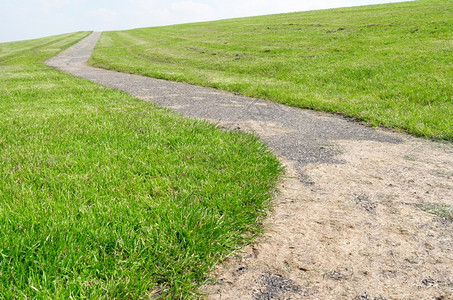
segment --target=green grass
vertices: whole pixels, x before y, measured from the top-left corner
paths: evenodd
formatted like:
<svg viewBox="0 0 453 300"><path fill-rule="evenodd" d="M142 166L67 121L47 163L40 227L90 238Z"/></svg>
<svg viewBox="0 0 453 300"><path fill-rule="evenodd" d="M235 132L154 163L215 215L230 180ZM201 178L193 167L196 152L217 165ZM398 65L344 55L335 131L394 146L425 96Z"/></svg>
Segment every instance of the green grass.
<svg viewBox="0 0 453 300"><path fill-rule="evenodd" d="M59 299L80 298L101 299L146 298L157 293L174 298L192 298L214 264L259 232L259 222L267 210L280 169L278 161L255 137L235 132L225 132L205 122L191 120L130 96L46 67L42 62L89 34L84 32L29 41L0 44L0 299Z"/></svg>
<svg viewBox="0 0 453 300"><path fill-rule="evenodd" d="M416 135L437 139L453 140L453 0L422 0L412 2L274 15L201 23L104 33L90 63L96 66L154 77L187 82L241 93L245 95L264 98L294 106L340 113L360 119L371 125L401 129Z"/></svg>
<svg viewBox="0 0 453 300"><path fill-rule="evenodd" d="M453 221L453 207L445 204L435 203L424 203L419 205L420 209L424 211L435 215L449 221Z"/></svg>

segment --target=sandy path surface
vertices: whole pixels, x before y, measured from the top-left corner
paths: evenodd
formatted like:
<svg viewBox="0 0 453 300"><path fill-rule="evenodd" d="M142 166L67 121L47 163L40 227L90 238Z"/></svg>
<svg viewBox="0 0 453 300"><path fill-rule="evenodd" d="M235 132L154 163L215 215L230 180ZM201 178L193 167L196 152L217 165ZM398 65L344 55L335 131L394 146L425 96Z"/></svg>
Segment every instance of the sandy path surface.
<svg viewBox="0 0 453 300"><path fill-rule="evenodd" d="M389 131L373 129L345 119L318 112L308 111L222 92L216 90L93 68L85 64L101 34L94 34L46 63L51 66L104 85L125 91L137 97L177 111L187 116L209 120L224 128L256 133L281 159L288 169L280 185L280 193L275 197L273 209L265 223L266 232L257 243L244 249L213 272L215 282L204 287L201 292L211 299L375 299L453 299L453 220L447 217L453 213L453 145L432 142Z"/></svg>
<svg viewBox="0 0 453 300"><path fill-rule="evenodd" d="M301 183L290 161L286 161L287 175L281 186L273 211L266 223L267 231L257 244L249 247L216 269L214 275L219 282L204 289L211 299L358 299L453 299L453 222L426 212L420 209L433 203L453 205L453 171L451 147L408 138L404 143L392 145L366 141L342 141L335 144L341 152L337 157L340 163L326 164L321 163L307 165L304 170L311 181L309 185Z"/></svg>

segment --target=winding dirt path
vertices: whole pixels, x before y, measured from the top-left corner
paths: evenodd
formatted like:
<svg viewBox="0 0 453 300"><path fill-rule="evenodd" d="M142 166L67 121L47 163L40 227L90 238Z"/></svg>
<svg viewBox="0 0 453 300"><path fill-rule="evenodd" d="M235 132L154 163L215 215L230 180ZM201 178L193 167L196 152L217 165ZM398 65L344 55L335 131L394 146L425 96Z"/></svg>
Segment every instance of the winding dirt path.
<svg viewBox="0 0 453 300"><path fill-rule="evenodd" d="M453 145L436 143L389 131L369 128L342 118L318 112L308 111L201 87L93 68L86 64L101 33L95 33L47 62L48 65L112 88L123 90L137 97L174 110L190 117L206 119L228 129L237 129L257 134L281 159L287 170L275 199L274 208L265 224L266 232L257 243L248 247L214 270L215 283L206 285L201 291L213 299L453 299L453 220L426 211L442 210L452 215L453 199Z"/></svg>

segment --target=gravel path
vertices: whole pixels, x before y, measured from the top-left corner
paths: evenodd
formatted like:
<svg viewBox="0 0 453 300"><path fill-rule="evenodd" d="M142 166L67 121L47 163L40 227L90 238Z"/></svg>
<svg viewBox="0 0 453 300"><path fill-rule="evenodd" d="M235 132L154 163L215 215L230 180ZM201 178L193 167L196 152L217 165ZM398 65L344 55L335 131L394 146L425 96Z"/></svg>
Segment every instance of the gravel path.
<svg viewBox="0 0 453 300"><path fill-rule="evenodd" d="M328 162L334 159L335 153L329 146L336 140L369 140L394 143L400 140L357 123L323 113L298 109L262 100L245 97L212 89L140 76L93 68L86 64L101 33L94 33L89 37L56 57L49 60L47 64L62 70L112 88L122 90L139 98L171 109L190 117L206 119L224 126L240 129L251 130L258 133L267 144L278 154L297 163L302 166L308 163L321 162Z"/></svg>
<svg viewBox="0 0 453 300"><path fill-rule="evenodd" d="M248 247L241 255L218 267L214 274L218 281L216 285L208 285L202 290L214 299L408 299L453 299L453 226L451 220L427 213L421 209L427 205L453 206L453 147L449 144L434 143L389 131L370 128L346 119L320 112L308 111L201 87L94 68L86 64L101 33L93 33L89 37L48 61L48 65L112 88L122 90L139 98L174 110L187 116L209 120L224 128L256 133L281 159L287 168L287 175L280 186L280 195L276 196L274 209L267 222L267 232L256 245Z"/></svg>

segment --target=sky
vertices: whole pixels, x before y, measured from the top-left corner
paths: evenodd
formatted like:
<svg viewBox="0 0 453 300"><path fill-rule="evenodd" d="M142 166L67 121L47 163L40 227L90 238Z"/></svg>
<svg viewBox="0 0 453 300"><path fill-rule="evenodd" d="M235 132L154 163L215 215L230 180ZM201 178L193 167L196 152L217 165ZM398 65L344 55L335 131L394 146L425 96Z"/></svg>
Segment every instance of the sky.
<svg viewBox="0 0 453 300"><path fill-rule="evenodd" d="M330 8L394 2L400 2L401 0L249 0L95 0L0 0L0 42L23 40L79 31L99 31L118 30L204 21L249 16Z"/></svg>

